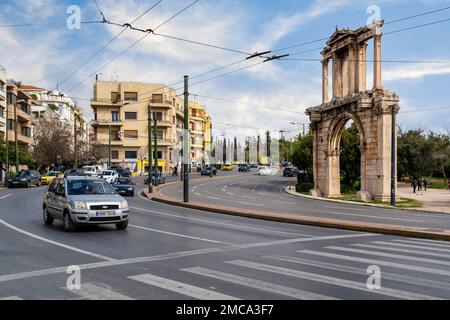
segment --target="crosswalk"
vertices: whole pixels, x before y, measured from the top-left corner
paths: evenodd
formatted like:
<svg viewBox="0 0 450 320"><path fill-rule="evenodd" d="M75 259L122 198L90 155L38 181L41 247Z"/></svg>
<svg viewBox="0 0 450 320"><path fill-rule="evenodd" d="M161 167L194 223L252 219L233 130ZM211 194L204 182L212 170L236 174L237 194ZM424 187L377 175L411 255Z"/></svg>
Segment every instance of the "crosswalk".
<svg viewBox="0 0 450 320"><path fill-rule="evenodd" d="M198 265L182 267L169 274L164 270L156 269L140 274L125 275L113 282L116 288L97 282L82 283L80 289L69 290L65 288L60 288L73 299L108 300L158 299L162 292L167 296L179 299L218 300L263 299L333 300L348 299L388 299L429 300L450 299L450 243L430 240L391 237L383 240L365 239L361 241L350 239L344 244L304 248L303 243L296 243L297 248L289 254L276 252L262 256L247 256L243 259L226 259L205 267L199 260ZM372 265L380 267L381 273L381 287L377 289L370 288L367 284L368 277L367 268ZM2 298L0 292L0 300L9 300L32 299L37 297L19 297L11 294Z"/></svg>

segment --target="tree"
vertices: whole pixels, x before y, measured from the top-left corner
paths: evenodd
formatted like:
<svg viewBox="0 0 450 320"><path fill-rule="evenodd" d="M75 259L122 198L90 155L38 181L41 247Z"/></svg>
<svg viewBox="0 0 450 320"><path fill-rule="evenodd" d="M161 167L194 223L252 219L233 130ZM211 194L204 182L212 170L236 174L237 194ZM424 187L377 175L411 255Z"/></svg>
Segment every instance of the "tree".
<svg viewBox="0 0 450 320"><path fill-rule="evenodd" d="M33 155L40 168L45 168L51 165L58 165L59 161L68 162L73 159L73 153L69 147L73 144L72 141L73 137L70 128L61 124L59 120L51 118L39 118L34 129L34 142Z"/></svg>
<svg viewBox="0 0 450 320"><path fill-rule="evenodd" d="M303 136L299 135L297 139L293 142L292 149L292 161L295 166L301 171L303 171L312 177L313 171L313 136L311 132L310 132Z"/></svg>
<svg viewBox="0 0 450 320"><path fill-rule="evenodd" d="M101 143L97 141L94 141L90 144L89 149L89 159L91 159L95 161L96 162L100 161L102 159L109 158L109 146Z"/></svg>
<svg viewBox="0 0 450 320"><path fill-rule="evenodd" d="M348 128L343 129L340 145L340 168L342 179L343 184L349 187L353 191L359 190L360 186L356 185L360 179L361 171L360 164L361 166L361 160L360 139L358 129L354 123Z"/></svg>

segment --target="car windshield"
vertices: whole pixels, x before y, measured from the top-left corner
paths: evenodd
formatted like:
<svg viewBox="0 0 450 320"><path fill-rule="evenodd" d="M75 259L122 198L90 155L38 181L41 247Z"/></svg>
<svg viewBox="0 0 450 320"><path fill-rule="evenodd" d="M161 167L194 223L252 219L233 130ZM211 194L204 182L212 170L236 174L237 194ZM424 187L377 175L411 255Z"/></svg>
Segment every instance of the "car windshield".
<svg viewBox="0 0 450 320"><path fill-rule="evenodd" d="M101 180L73 180L68 182L68 195L92 195L111 194L115 194L114 190L109 183Z"/></svg>
<svg viewBox="0 0 450 320"><path fill-rule="evenodd" d="M82 169L85 171L94 171L93 168L94 167L83 167Z"/></svg>
<svg viewBox="0 0 450 320"><path fill-rule="evenodd" d="M103 172L104 177L105 176L109 176L113 174L113 172L111 171L107 171Z"/></svg>
<svg viewBox="0 0 450 320"><path fill-rule="evenodd" d="M23 171L25 172L21 172L19 175L19 178L26 178L30 176L30 172L29 172Z"/></svg>
<svg viewBox="0 0 450 320"><path fill-rule="evenodd" d="M119 178L114 181L118 184L127 185L131 184L131 180L126 178Z"/></svg>

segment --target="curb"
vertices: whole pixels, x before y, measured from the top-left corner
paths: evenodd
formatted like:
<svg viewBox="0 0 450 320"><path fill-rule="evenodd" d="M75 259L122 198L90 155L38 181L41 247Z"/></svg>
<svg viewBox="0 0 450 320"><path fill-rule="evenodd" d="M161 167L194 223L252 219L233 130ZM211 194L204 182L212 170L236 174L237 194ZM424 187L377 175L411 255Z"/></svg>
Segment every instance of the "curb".
<svg viewBox="0 0 450 320"><path fill-rule="evenodd" d="M426 210L419 208L404 208L394 207L386 205L369 203L359 202L355 202L346 200L342 200L326 198L321 198L315 197L308 195L302 194L292 190L288 190L289 187L282 188L282 192L288 195L295 197L300 197L312 200L319 201L349 204L354 205L373 207L377 208L395 210L410 211L414 211L420 213L428 213L440 215L449 215L449 213L443 212Z"/></svg>
<svg viewBox="0 0 450 320"><path fill-rule="evenodd" d="M364 223L347 220L345 221L326 218L318 218L307 216L266 212L261 212L242 209L237 210L219 206L209 206L199 203L194 202L186 203L163 196L159 195L159 189L155 193L149 196L144 190L143 195L150 200L170 205L209 212L220 214L224 214L263 220L312 226L344 230L382 234L408 237L450 241L450 230L444 230L441 232L436 232L428 231L423 229L407 227L394 227L389 225L372 223Z"/></svg>

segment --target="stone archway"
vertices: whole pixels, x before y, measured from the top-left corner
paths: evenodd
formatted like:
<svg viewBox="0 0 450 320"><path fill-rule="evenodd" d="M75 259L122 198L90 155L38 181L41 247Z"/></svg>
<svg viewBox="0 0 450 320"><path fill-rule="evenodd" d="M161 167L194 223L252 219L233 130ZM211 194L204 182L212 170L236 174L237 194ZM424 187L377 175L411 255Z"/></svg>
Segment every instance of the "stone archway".
<svg viewBox="0 0 450 320"><path fill-rule="evenodd" d="M361 140L361 191L357 193L360 200L366 200L389 201L391 191L391 150L392 116L399 111L399 99L396 94L383 88L381 84L381 33L377 33L382 22L374 28L366 27L355 30L348 29L337 30L331 37L322 53L323 57L323 102L320 106L309 108L306 112L311 121L311 127L314 138L314 189L310 192L315 195L329 197L340 197L340 168L339 163L341 134L346 122L352 119L357 126ZM374 88L366 91L366 55L367 41L374 37ZM333 99L328 101L328 63L331 59L333 63ZM396 168L396 156L394 160Z"/></svg>

